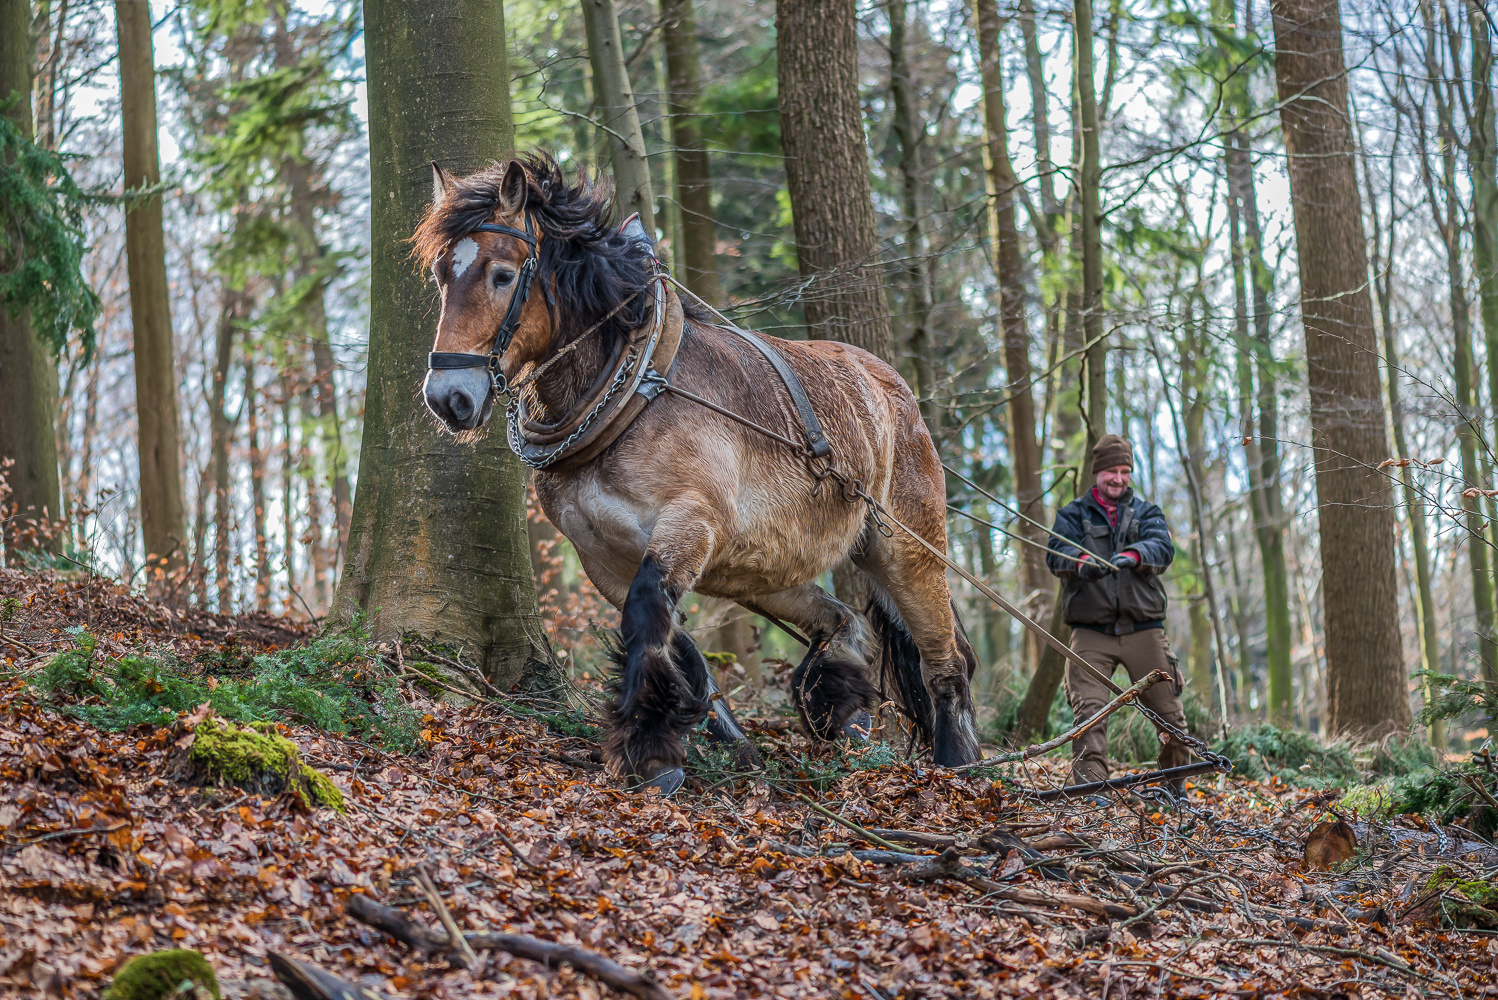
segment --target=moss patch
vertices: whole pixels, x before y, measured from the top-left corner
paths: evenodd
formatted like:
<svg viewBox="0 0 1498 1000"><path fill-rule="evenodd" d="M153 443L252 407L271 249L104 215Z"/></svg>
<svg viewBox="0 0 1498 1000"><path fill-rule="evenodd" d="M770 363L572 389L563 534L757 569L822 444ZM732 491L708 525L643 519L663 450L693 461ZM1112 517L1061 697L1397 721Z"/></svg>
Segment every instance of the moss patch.
<svg viewBox="0 0 1498 1000"><path fill-rule="evenodd" d="M193 996L191 992L179 989L186 983L191 983L200 996L206 994L217 1000L221 995L215 974L211 966L201 954L192 950L172 949L135 957L126 964L103 995L104 1000L163 1000L175 996Z"/></svg>
<svg viewBox="0 0 1498 1000"><path fill-rule="evenodd" d="M1488 929L1498 929L1498 889L1492 882L1463 879L1450 866L1442 866L1426 881L1426 890L1440 893L1437 909L1442 926Z"/></svg>
<svg viewBox="0 0 1498 1000"><path fill-rule="evenodd" d="M289 790L309 808L323 806L344 812L343 796L329 778L301 762L297 745L280 733L272 722L255 722L242 726L211 716L197 724L182 772L189 783L218 787L227 785L264 796L274 796Z"/></svg>

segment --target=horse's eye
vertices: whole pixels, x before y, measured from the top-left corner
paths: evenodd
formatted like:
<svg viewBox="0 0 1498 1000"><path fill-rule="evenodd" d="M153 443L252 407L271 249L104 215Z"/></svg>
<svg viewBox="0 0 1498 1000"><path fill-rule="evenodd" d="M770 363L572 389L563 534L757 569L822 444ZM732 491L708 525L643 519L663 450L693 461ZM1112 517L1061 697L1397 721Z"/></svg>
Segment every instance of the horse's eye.
<svg viewBox="0 0 1498 1000"><path fill-rule="evenodd" d="M515 278L515 272L507 269L499 268L492 271L491 280L495 288L501 288L510 284Z"/></svg>

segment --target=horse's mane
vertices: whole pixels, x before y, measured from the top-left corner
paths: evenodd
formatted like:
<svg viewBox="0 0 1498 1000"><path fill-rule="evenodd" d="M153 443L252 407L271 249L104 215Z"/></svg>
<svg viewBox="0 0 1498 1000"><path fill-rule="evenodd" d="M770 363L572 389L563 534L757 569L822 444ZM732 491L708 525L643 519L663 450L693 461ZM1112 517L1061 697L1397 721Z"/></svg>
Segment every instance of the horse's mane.
<svg viewBox="0 0 1498 1000"><path fill-rule="evenodd" d="M529 178L525 207L543 235L537 292L554 282L561 343L571 340L646 285L651 275L650 256L641 246L621 236L613 184L604 176L591 177L583 167L570 184L552 155L537 150L512 158L523 166ZM452 242L493 219L500 205L500 185L511 160L505 160L454 181L454 190L424 215L411 239L414 256L428 269ZM642 294L626 305L597 332L602 343L610 350L620 337L643 325L650 314L652 298ZM695 304L686 311L693 319L701 319ZM523 229L519 218L508 221Z"/></svg>

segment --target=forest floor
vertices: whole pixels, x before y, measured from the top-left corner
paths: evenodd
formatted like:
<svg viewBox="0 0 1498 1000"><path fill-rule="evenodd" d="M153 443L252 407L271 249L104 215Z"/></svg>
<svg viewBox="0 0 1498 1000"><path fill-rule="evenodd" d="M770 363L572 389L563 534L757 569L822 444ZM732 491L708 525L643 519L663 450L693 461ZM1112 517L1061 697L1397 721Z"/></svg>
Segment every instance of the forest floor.
<svg viewBox="0 0 1498 1000"><path fill-rule="evenodd" d="M180 616L97 580L0 572L0 600L14 598L0 653L9 670L0 683L0 995L96 997L130 956L170 947L198 949L214 964L228 995L272 996L269 954L286 954L389 997L594 997L617 995L590 975L486 949L471 969L452 968L444 949L422 954L352 917L347 904L362 893L434 929L441 927L416 888L418 865L427 870L463 930L523 934L600 953L675 997L1122 997L1143 995L1269 997L1477 996L1498 993L1498 889L1487 895L1498 853L1460 828L1433 829L1418 817L1358 825L1331 872L1307 868L1303 847L1337 795L1233 777L1198 781L1180 807L1125 793L1104 802L1036 803L1016 790L1064 783L1064 761L1051 758L1019 770L951 773L874 748L864 756L815 747L776 718L749 722L773 775L766 781L714 769L712 752L695 753L695 777L674 799L628 792L589 760L595 744L484 700L458 709L408 691L422 717L417 749L407 754L298 724L282 730L342 791L347 812L308 809L299 798L184 786L169 763L190 719L109 731L88 725L36 683L44 653L78 643L81 624L99 638L99 657L168 646L184 659L226 646L255 653L310 640L306 625L265 617ZM807 799L859 829L833 822Z"/></svg>

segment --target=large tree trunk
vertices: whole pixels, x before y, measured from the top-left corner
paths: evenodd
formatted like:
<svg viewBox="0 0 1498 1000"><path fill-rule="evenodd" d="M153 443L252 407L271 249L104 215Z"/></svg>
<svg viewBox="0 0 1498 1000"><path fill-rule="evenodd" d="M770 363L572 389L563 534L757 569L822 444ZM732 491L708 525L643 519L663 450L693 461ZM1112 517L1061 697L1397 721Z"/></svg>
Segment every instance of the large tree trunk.
<svg viewBox="0 0 1498 1000"><path fill-rule="evenodd" d="M623 52L615 0L582 0L581 4L587 39L597 117L604 130L611 158L620 209L625 216L637 211L647 232L655 235L654 206L650 173L643 136Z"/></svg>
<svg viewBox="0 0 1498 1000"><path fill-rule="evenodd" d="M1109 432L1106 426L1106 368L1107 346L1104 340L1100 188L1101 179L1099 121L1095 90L1092 15L1091 0L1073 0L1075 44L1074 72L1081 134L1082 155L1079 176L1082 279L1082 318L1086 350L1086 403L1087 441L1082 463L1081 483L1085 486L1092 480L1091 449L1099 438Z"/></svg>
<svg viewBox="0 0 1498 1000"><path fill-rule="evenodd" d="M900 143L901 212L905 229L904 280L907 298L908 332L902 353L909 359L908 370L914 374L913 387L924 419L933 437L940 441L940 409L937 403L931 330L933 307L931 261L927 246L921 190L931 180L922 170L920 153L925 133L918 111L907 51L908 5L905 0L889 0L888 15L890 24L889 47L891 66L890 89L894 107L892 129Z"/></svg>
<svg viewBox="0 0 1498 1000"><path fill-rule="evenodd" d="M360 608L371 615L375 634L391 638L412 632L464 648L502 688L517 683L552 685L556 673L537 609L526 528L525 469L504 444L502 422L478 443L461 443L436 428L416 392L437 312L432 284L408 264L406 240L431 198L429 158L439 151L447 168L463 174L505 154L513 145L503 11L499 0L433 4L425 0L365 0L370 116L373 286L381 290L371 305L369 364L361 466L351 522L349 547L332 617L346 621Z"/></svg>
<svg viewBox="0 0 1498 1000"><path fill-rule="evenodd" d="M999 291L999 319L1006 371L1007 425L1017 507L1027 517L1042 524L1047 518L1043 497L1030 359L1031 344L1026 312L1023 252L1016 220L1016 194L1021 186L1009 155L1007 112L1000 54L1001 20L996 0L974 0L973 7L979 50L987 140L985 157L988 174L990 242ZM1041 529L1024 521L1015 521L1014 530L1035 544L1022 546L1020 555L1025 589L1046 595L1034 613L1037 619L1048 617L1052 582L1044 561L1045 534ZM1034 671L1045 647L1035 636L1028 636L1026 643L1026 667Z"/></svg>
<svg viewBox="0 0 1498 1000"><path fill-rule="evenodd" d="M709 157L696 120L701 84L697 37L690 0L660 0L662 28L668 86L667 106L675 169L675 196L680 212L680 244L676 255L682 280L691 291L714 306L721 305L716 256L716 238Z"/></svg>
<svg viewBox="0 0 1498 1000"><path fill-rule="evenodd" d="M147 588L169 597L175 590L173 574L187 559L184 503L179 467L179 430L173 338L165 261L162 199L160 194L135 202L126 214L126 242L134 350L142 534L147 561ZM123 181L126 192L154 186L160 181L151 15L148 0L116 0L123 129Z"/></svg>
<svg viewBox="0 0 1498 1000"><path fill-rule="evenodd" d="M1295 222L1319 514L1327 667L1327 732L1375 736L1407 728L1411 717L1399 629L1392 494L1388 480L1376 467L1388 454L1382 396L1376 369L1377 346L1367 285L1367 259L1348 110L1346 73L1337 0L1275 0L1272 7L1276 45L1275 65Z"/></svg>
<svg viewBox="0 0 1498 1000"><path fill-rule="evenodd" d="M856 20L852 0L777 0L776 11L780 124L800 272L808 280L803 302L807 333L813 339L838 340L858 346L893 364L895 360L889 310L884 293L858 85Z"/></svg>
<svg viewBox="0 0 1498 1000"><path fill-rule="evenodd" d="M49 537L42 523L62 518L55 426L57 375L52 355L31 329L27 310L12 316L7 303L0 302L0 468L12 492L10 500L18 508L18 518L3 519L3 551L8 559L23 551L61 551L62 536ZM33 56L30 40L31 4L26 0L0 0L0 100L16 99L6 113L24 135L31 136ZM7 469L2 465L7 459L15 463Z"/></svg>

